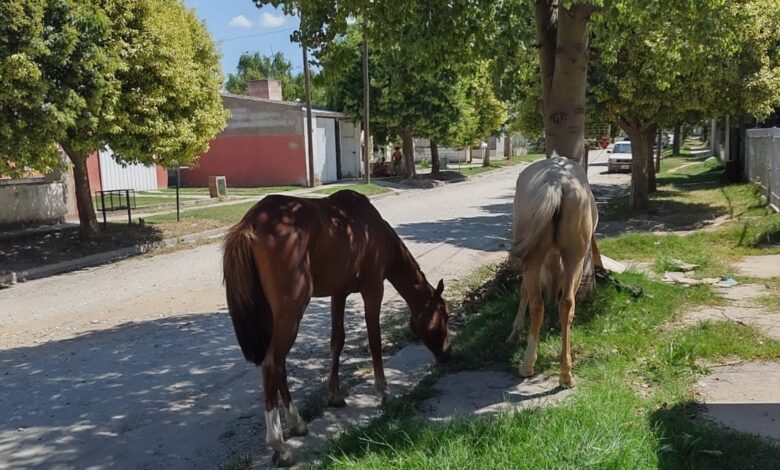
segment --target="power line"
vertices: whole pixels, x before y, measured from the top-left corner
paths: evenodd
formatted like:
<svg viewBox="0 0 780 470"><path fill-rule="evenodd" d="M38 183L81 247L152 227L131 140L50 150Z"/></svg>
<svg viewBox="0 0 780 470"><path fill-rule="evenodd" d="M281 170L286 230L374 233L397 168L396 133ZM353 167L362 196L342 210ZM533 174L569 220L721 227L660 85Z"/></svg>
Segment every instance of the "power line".
<svg viewBox="0 0 780 470"><path fill-rule="evenodd" d="M257 37L282 33L294 31L298 28L288 28L286 29L273 31L243 36L229 38L220 40L222 43L227 42Z"/></svg>

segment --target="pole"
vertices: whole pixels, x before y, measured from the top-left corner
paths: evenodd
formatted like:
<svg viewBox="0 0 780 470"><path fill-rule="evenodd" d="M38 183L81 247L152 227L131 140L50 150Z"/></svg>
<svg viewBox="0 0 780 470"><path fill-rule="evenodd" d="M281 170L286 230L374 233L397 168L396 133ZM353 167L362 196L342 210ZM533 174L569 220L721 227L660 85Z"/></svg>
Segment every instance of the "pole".
<svg viewBox="0 0 780 470"><path fill-rule="evenodd" d="M363 77L364 99L363 119L364 141L364 179L366 184L370 184L370 157L371 153L369 123L369 81L368 58L368 42L366 33L364 29L363 40Z"/></svg>
<svg viewBox="0 0 780 470"><path fill-rule="evenodd" d="M306 108L307 137L308 149L309 186L310 187L315 187L314 162L313 135L312 122L312 109L311 98L310 79L308 58L307 47L305 43L302 43L303 53L304 81L305 88Z"/></svg>
<svg viewBox="0 0 780 470"><path fill-rule="evenodd" d="M177 166L176 173L176 208L177 222L181 221L180 220L180 168L181 167Z"/></svg>

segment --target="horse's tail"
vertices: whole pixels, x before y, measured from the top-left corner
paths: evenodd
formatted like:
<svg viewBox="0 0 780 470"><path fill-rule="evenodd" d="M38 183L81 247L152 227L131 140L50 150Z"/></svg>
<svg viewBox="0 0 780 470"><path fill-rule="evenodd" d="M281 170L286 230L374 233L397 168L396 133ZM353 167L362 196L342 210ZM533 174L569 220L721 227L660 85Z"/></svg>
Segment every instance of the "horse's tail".
<svg viewBox="0 0 780 470"><path fill-rule="evenodd" d="M252 254L252 245L257 242L250 218L246 218L231 228L227 234L224 241L223 273L228 307L238 342L244 356L247 360L259 365L264 359L271 337L273 324L270 306L264 294L259 273Z"/></svg>
<svg viewBox="0 0 780 470"><path fill-rule="evenodd" d="M534 164L522 172L518 178L514 206L513 231L513 242L510 252L511 258L520 262L535 249L546 232L554 228L552 224L562 204L562 188L559 180L548 178L544 171L546 164L538 165ZM541 162L548 162L551 160L544 160Z"/></svg>

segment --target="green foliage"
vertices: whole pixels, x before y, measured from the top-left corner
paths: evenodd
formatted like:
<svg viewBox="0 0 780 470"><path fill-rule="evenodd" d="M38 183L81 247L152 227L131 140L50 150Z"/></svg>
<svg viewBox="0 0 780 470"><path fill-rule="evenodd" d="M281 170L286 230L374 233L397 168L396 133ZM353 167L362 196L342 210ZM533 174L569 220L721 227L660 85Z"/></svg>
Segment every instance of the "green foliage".
<svg viewBox="0 0 780 470"><path fill-rule="evenodd" d="M240 56L237 66L236 73L230 73L225 84L226 91L236 94L245 94L247 90L247 84L248 80L271 79L279 81L282 89L282 99L289 101L299 100L305 103L304 76L302 72L298 73L292 73L292 63L284 57L282 53L278 52L271 56L262 55L258 52L252 53L245 52ZM316 104L325 104L324 90L317 86L318 80L316 74L312 79L312 102Z"/></svg>
<svg viewBox="0 0 780 470"><path fill-rule="evenodd" d="M83 156L109 144L120 161L152 163L190 162L207 149L210 139L225 126L227 114L218 95L221 78L217 51L206 29L193 12L174 0L132 2L67 0L32 2L20 0L0 4L0 37L11 39L0 41L0 109L0 154L5 156L0 166L0 172L12 171L8 162L46 172L58 158L55 143L66 143Z"/></svg>

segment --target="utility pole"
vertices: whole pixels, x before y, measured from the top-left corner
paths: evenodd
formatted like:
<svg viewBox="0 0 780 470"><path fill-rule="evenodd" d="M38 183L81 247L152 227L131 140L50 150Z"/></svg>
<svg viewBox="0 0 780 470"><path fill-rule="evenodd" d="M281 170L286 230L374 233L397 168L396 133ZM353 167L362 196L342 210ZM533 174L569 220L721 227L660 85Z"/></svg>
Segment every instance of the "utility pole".
<svg viewBox="0 0 780 470"><path fill-rule="evenodd" d="M363 76L364 98L363 120L364 140L364 179L366 184L370 184L370 169L371 141L369 127L369 82L368 59L368 43L366 31L366 26L364 23L363 42Z"/></svg>
<svg viewBox="0 0 780 470"><path fill-rule="evenodd" d="M302 41L303 57L304 79L306 106L307 143L308 149L309 187L315 187L314 162L313 136L312 121L312 110L309 67L306 41ZM303 15L301 13L301 23L303 19Z"/></svg>

